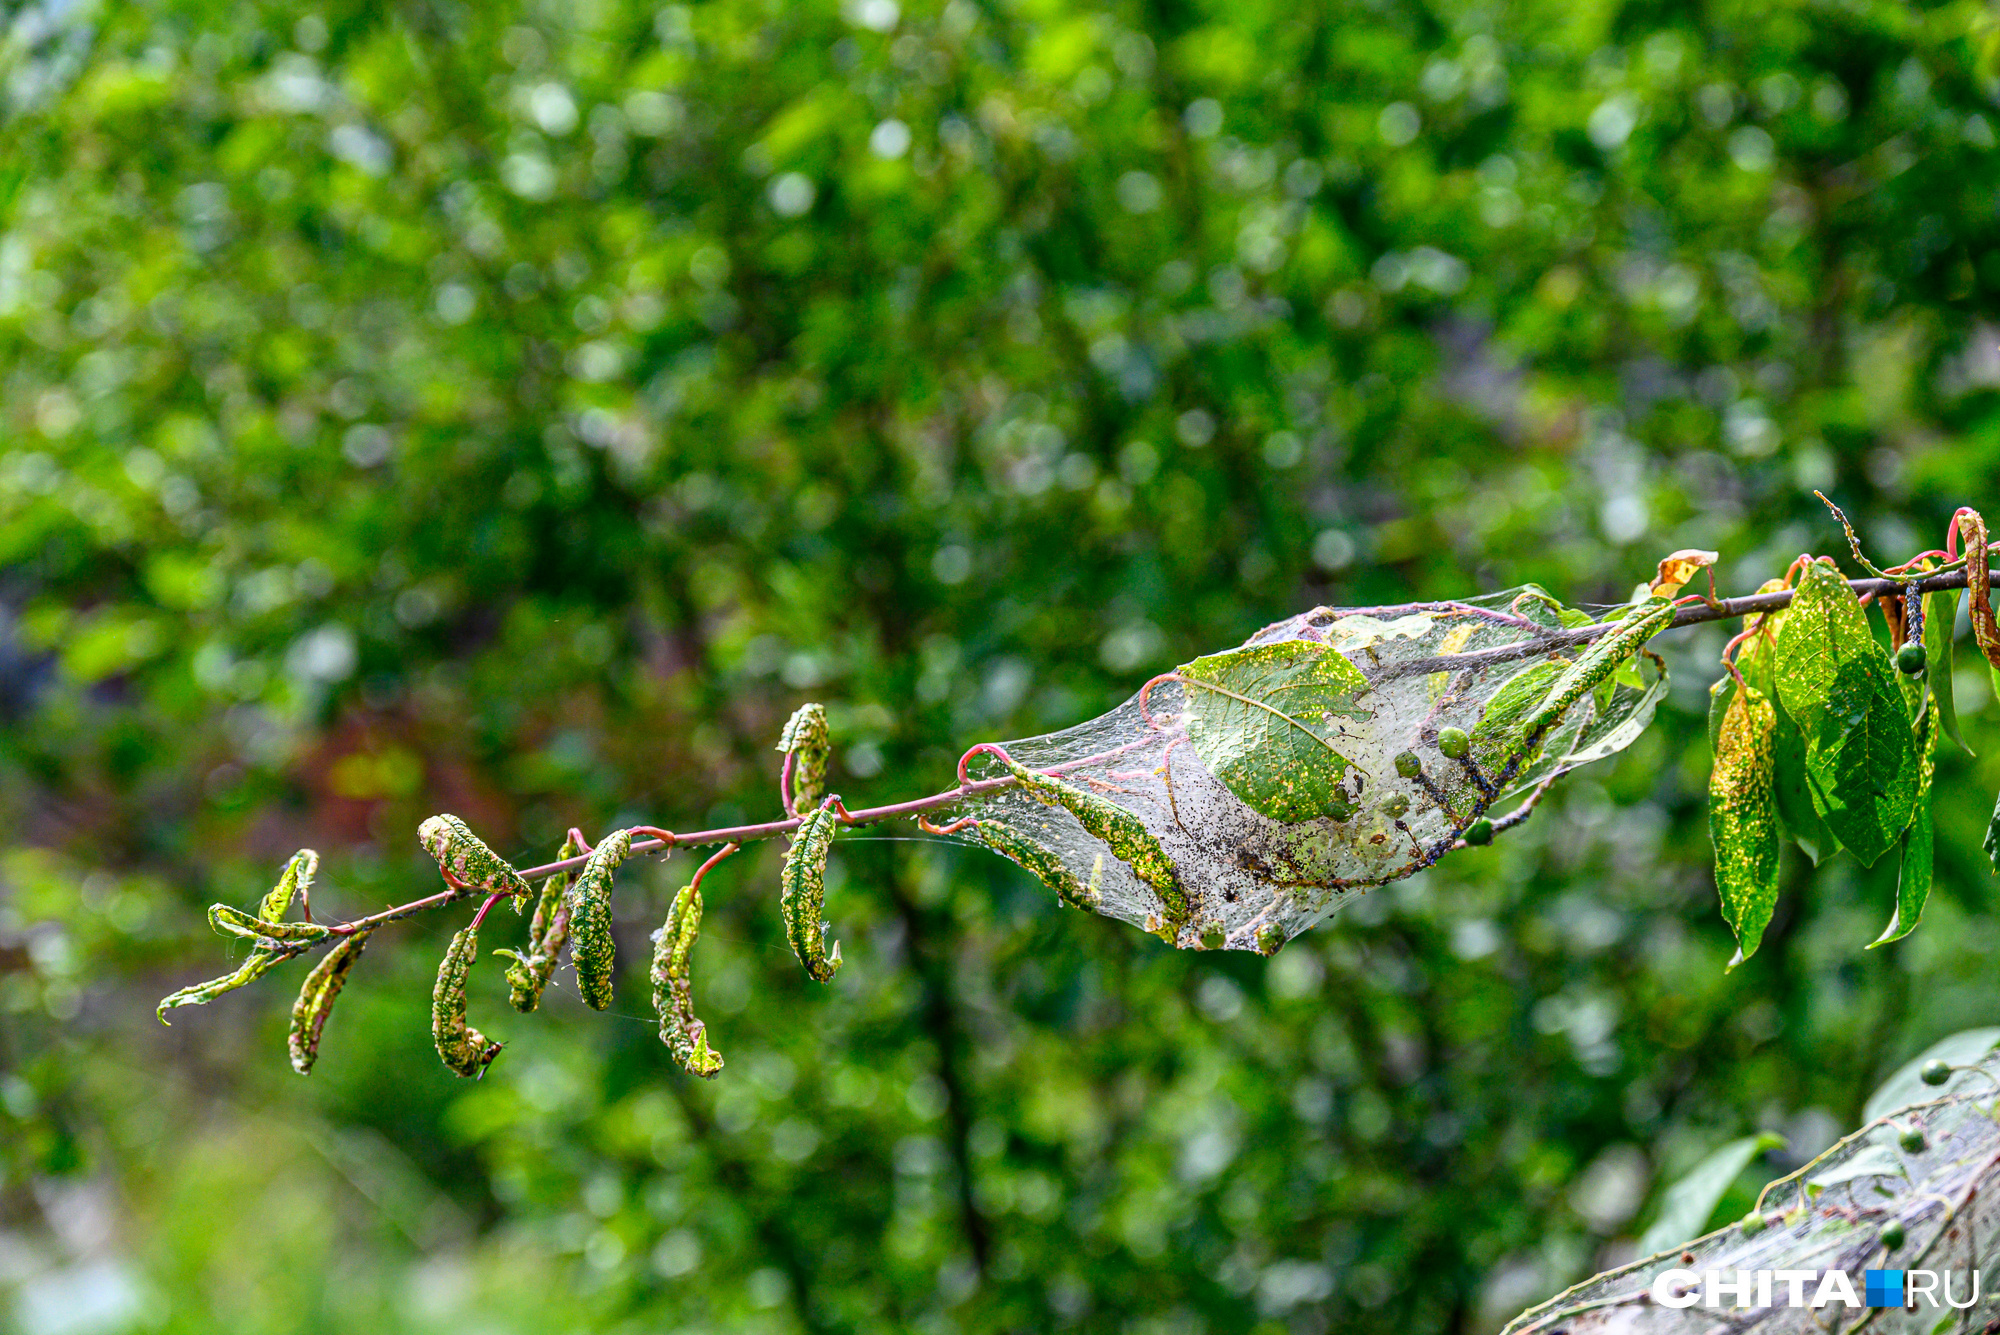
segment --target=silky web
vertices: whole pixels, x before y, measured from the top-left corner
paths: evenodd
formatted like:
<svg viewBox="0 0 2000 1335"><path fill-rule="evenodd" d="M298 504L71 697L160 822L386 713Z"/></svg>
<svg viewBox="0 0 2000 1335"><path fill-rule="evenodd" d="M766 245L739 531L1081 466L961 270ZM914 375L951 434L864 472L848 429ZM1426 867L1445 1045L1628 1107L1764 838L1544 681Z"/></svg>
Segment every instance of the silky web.
<svg viewBox="0 0 2000 1335"><path fill-rule="evenodd" d="M1764 1189L1756 1214L1765 1223L1746 1231L1741 1222L1679 1248L1592 1278L1516 1318L1502 1335L1594 1335L1601 1332L1659 1335L1721 1331L1789 1335L1866 1328L1887 1333L1983 1330L2000 1306L2000 1190L2000 1125L1995 1095L2000 1092L2000 1054L1959 1070L1931 1097L1888 1111L1796 1173ZM1847 1271L1860 1298L1864 1269L1950 1271L1955 1301L1965 1303L1978 1270L1980 1301L1962 1312L1921 1302L1911 1308L1854 1309L1839 1305L1793 1308L1781 1287L1771 1307L1691 1306L1677 1309L1654 1303L1648 1294L1655 1280L1666 1269L1719 1273L1732 1282L1738 1270ZM1882 1234L1892 1223L1903 1230L1900 1246L1886 1247Z"/></svg>
<svg viewBox="0 0 2000 1335"><path fill-rule="evenodd" d="M1508 753L1503 729L1479 729L1495 696L1524 673L1539 673L1513 694L1534 694L1585 646L1568 632L1595 620L1531 585L1466 601L1355 609L1320 608L1269 626L1245 642L1245 648L1304 640L1336 650L1367 679L1352 715L1337 719L1337 748L1349 763L1334 814L1293 822L1277 821L1252 808L1204 766L1188 736L1189 684L1168 673L1105 716L1059 732L1003 744L1015 761L1086 788L1136 815L1169 856L1191 906L1175 944L1269 950L1326 917L1351 895L1427 867L1494 804L1570 769L1613 754L1631 743L1648 723L1666 682L1657 660L1642 654L1577 702L1532 750ZM961 810L1041 846L1089 888L1098 912L1154 931L1170 920L1160 895L1069 814L1008 787L969 800ZM1439 732L1450 727L1474 736L1473 756L1452 759L1438 751ZM1005 776L1000 762L982 753L967 768L973 779ZM1421 768L1414 778L1398 772L1397 757L1408 754ZM977 830L966 828L957 837L979 842Z"/></svg>

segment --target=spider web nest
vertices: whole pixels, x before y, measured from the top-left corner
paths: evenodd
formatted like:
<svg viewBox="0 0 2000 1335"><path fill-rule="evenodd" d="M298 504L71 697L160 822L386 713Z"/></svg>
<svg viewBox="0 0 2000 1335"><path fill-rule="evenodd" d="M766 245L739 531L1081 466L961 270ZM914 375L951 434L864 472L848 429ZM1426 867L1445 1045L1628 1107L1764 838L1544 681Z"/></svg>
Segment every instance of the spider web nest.
<svg viewBox="0 0 2000 1335"><path fill-rule="evenodd" d="M1515 1318L1502 1335L1609 1332L1631 1335L1755 1331L1765 1335L1868 1329L1888 1333L1984 1329L2000 1306L1994 1283L2000 1262L2000 1192L1993 1189L2000 1167L2000 1052L1991 1052L1975 1064L1959 1068L1934 1096L1907 1068L1870 1102L1870 1111L1892 1106L1800 1170L1764 1188L1754 1215L1764 1223L1747 1231L1742 1221L1675 1249L1591 1278ZM1860 1296L1864 1268L1953 1271L1953 1296L1963 1302L1978 1270L1980 1300L1965 1310L1918 1305L1907 1308L1789 1307L1786 1289L1774 1286L1775 1306L1760 1308L1663 1307L1647 1295L1662 1270L1719 1271L1733 1281L1736 1270L1844 1270ZM1905 1231L1901 1246L1891 1249L1882 1244L1882 1230L1894 1222ZM1902 1142L1912 1129L1922 1132L1924 1149L1912 1153Z"/></svg>
<svg viewBox="0 0 2000 1335"><path fill-rule="evenodd" d="M1363 608L1318 608L1264 628L1235 651L1208 656L1155 679L1110 713L1064 731L1007 742L998 748L1019 764L1097 795L1136 818L1164 853L1187 904L1182 912L1073 812L1014 786L971 797L959 810L974 817L955 837L993 848L996 834L1025 842L1060 870L1009 854L1064 893L1065 900L1159 934L1177 945L1272 951L1367 888L1411 875L1435 862L1498 803L1629 745L1647 726L1667 681L1658 657L1639 653L1576 702L1528 748L1504 725L1542 694L1589 642L1564 633L1597 621L1533 585L1460 601ZM1301 702L1318 736L1309 739L1230 687L1280 661L1292 672L1315 674L1316 687L1281 681L1267 698ZM1000 756L972 755L964 773L975 780L1008 775ZM1439 735L1450 728L1470 736L1470 753L1453 758L1439 751Z"/></svg>

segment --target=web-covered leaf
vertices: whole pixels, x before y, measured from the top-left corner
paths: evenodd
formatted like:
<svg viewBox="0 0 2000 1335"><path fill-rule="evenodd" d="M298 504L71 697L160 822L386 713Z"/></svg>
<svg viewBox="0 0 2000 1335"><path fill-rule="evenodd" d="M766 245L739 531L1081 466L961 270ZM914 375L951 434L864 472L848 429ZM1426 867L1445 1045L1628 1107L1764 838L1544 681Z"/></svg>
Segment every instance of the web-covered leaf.
<svg viewBox="0 0 2000 1335"><path fill-rule="evenodd" d="M1237 649L1200 658L1155 680L1109 715L1061 732L1006 743L968 765L971 779L1009 778L1009 761L1091 799L1054 800L1019 783L981 793L962 808L974 818L956 836L1003 852L1055 888L1063 900L1160 933L1175 944L1272 951L1368 887L1412 875L1454 848L1476 821L1542 781L1625 748L1645 729L1666 684L1662 666L1639 650L1672 609L1656 599L1601 636L1579 634L1597 619L1531 585L1467 601L1355 609L1320 608L1266 628ZM1093 803L1116 809L1147 837L1113 844L1090 827L1112 830ZM1156 848L1171 876L1152 865Z"/></svg>
<svg viewBox="0 0 2000 1335"><path fill-rule="evenodd" d="M2000 1262L2000 1127L1995 1105L2000 1086L2000 1055L1992 1052L1995 1029L1959 1036L1943 1060L1970 1061L1934 1085L1917 1075L1943 1047L1900 1071L1869 1104L1869 1122L1801 1169L1765 1188L1753 1213L1721 1230L1587 1280L1514 1319L1502 1335L1611 1335L1695 1335L1720 1329L1771 1335L1816 1335L1830 1329L1858 1329L1912 1335L1959 1329L1966 1313L1920 1301L1909 1307L1810 1306L1817 1284L1807 1284L1805 1306L1792 1307L1781 1281L1769 1306L1666 1306L1653 1300L1652 1289L1666 1271L1688 1272L1692 1280L1667 1276L1666 1285L1699 1284L1711 1271L1733 1281L1738 1271L1844 1271L1857 1298L1864 1296L1864 1270L1915 1268L1953 1273L1954 1298L1962 1304L1970 1295L1973 1272ZM1992 1316L1990 1284L1982 1283L1974 1331Z"/></svg>

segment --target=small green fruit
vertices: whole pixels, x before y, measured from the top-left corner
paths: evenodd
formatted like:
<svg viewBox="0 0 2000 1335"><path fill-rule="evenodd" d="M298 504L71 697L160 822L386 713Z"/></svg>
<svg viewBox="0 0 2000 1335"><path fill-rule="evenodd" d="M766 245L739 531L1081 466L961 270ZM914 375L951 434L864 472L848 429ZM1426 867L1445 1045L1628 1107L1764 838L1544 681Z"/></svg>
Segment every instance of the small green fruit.
<svg viewBox="0 0 2000 1335"><path fill-rule="evenodd" d="M1920 1153L1926 1150L1928 1146L1927 1138L1921 1129L1913 1127L1903 1131L1899 1138L1899 1143L1904 1151L1913 1154Z"/></svg>
<svg viewBox="0 0 2000 1335"><path fill-rule="evenodd" d="M1920 1072L1920 1078L1924 1084L1932 1086L1942 1085L1950 1079L1952 1072L1951 1065L1940 1059L1932 1059L1924 1064Z"/></svg>
<svg viewBox="0 0 2000 1335"><path fill-rule="evenodd" d="M1225 934L1221 925L1213 924L1203 929L1200 938L1201 947L1206 950L1220 949L1225 939Z"/></svg>
<svg viewBox="0 0 2000 1335"><path fill-rule="evenodd" d="M1483 817L1473 821L1465 830L1463 837L1467 844L1475 846L1486 846L1492 843L1494 836L1494 828L1491 821Z"/></svg>
<svg viewBox="0 0 2000 1335"><path fill-rule="evenodd" d="M1900 1221L1891 1221L1883 1227L1879 1235L1879 1241L1886 1250L1893 1251L1900 1249L1904 1244L1906 1238L1904 1226Z"/></svg>
<svg viewBox="0 0 2000 1335"><path fill-rule="evenodd" d="M1421 762L1414 752L1405 751L1394 758L1394 764L1397 772L1403 779L1416 779L1422 772Z"/></svg>
<svg viewBox="0 0 2000 1335"><path fill-rule="evenodd" d="M1924 673L1926 666L1926 653L1922 642L1912 641L1903 645L1896 653L1896 666L1903 674L1915 676Z"/></svg>
<svg viewBox="0 0 2000 1335"><path fill-rule="evenodd" d="M1393 795L1383 802L1381 811L1392 820L1399 819L1409 812L1411 804L1409 799L1405 794L1398 793Z"/></svg>
<svg viewBox="0 0 2000 1335"><path fill-rule="evenodd" d="M1739 1230L1746 1237L1754 1236L1762 1232L1766 1226L1766 1221L1760 1212L1752 1211L1740 1221Z"/></svg>
<svg viewBox="0 0 2000 1335"><path fill-rule="evenodd" d="M1451 759L1463 759L1469 754L1470 744L1469 736L1464 730L1454 727L1447 727L1439 730L1437 744L1440 753Z"/></svg>
<svg viewBox="0 0 2000 1335"><path fill-rule="evenodd" d="M1349 819L1354 813L1354 807L1343 800L1336 799L1327 806L1325 814L1330 819L1336 822L1343 822Z"/></svg>

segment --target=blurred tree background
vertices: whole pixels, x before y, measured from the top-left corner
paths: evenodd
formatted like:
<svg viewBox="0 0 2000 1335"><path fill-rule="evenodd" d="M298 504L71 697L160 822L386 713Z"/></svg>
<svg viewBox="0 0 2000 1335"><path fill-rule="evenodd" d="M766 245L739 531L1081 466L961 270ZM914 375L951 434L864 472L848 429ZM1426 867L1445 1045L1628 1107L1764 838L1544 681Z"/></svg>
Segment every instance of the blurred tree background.
<svg viewBox="0 0 2000 1335"><path fill-rule="evenodd" d="M1994 13L1974 0L1081 3L905 0L116 6L49 0L7 7L0 209L0 1321L27 1335L125 1331L789 1331L1476 1332L1630 1250L1667 1181L1726 1138L1773 1126L1796 1162L1851 1124L1879 1076L1938 1035L1998 1019L1993 883L1979 848L2000 738L1976 656L1959 687L1977 757L1940 756L1939 892L1915 937L1864 955L1889 913L1895 866L1797 865L1763 952L1733 974L1707 863L1704 711L1721 627L1665 638L1678 681L1656 728L1621 758L1571 779L1521 832L1370 896L1275 957L1175 953L1139 932L1069 911L999 858L887 833L838 845L828 904L850 963L827 989L808 984L783 943L768 845L712 876L696 988L728 1070L704 1084L670 1066L634 965L690 863L634 864L620 883L622 986L611 1015L578 1012L572 986L516 1017L492 961L474 975L473 1021L509 1045L480 1084L442 1070L426 1033L431 971L460 913L381 934L341 1003L310 1081L286 1068L281 1033L300 967L158 1026L155 998L231 967L200 906L253 902L296 846L322 849L321 914L361 913L436 887L416 823L455 810L511 857L544 860L567 825L726 823L775 811L775 730L802 698L828 703L850 802L933 792L965 745L1084 721L1162 669L1308 606L1465 594L1534 579L1570 598L1621 602L1668 549L1719 548L1723 590L1746 593L1802 550L1844 553L1811 488L1848 506L1881 556L1935 545L1956 503L1991 504L2000 442L2000 179Z"/></svg>

